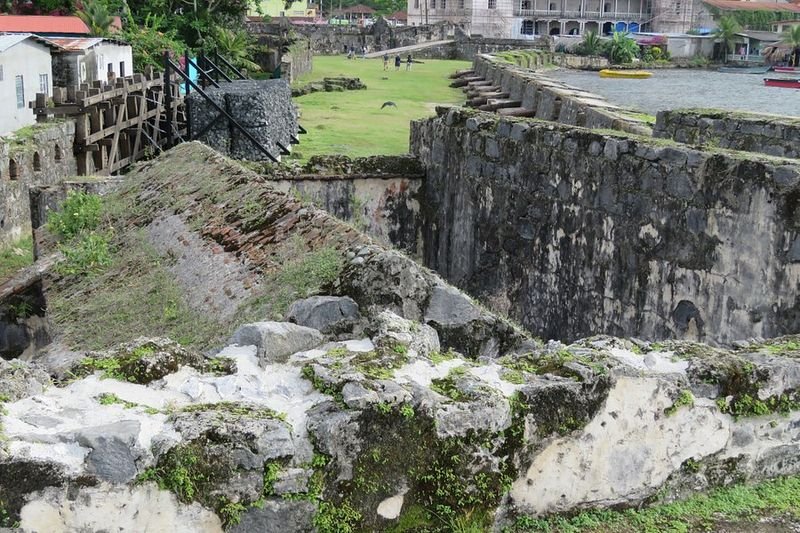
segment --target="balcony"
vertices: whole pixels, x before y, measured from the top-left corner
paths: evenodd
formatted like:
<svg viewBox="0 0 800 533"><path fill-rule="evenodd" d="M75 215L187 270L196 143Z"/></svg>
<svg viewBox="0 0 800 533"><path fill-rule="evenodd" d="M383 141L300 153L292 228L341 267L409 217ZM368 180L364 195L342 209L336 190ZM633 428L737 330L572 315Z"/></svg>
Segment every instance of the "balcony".
<svg viewBox="0 0 800 533"><path fill-rule="evenodd" d="M576 19L609 20L607 21L624 21L628 22L649 20L652 16L647 12L608 12L602 13L595 11L577 11L571 10L523 9L515 7L513 14L515 16L541 18Z"/></svg>

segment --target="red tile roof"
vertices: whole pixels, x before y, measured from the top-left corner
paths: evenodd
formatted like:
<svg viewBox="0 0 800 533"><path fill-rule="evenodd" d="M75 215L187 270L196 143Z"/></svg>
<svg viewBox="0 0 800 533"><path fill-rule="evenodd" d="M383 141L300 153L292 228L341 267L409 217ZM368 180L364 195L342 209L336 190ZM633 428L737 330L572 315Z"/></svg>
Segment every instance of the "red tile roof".
<svg viewBox="0 0 800 533"><path fill-rule="evenodd" d="M25 32L39 34L74 34L89 35L90 31L84 22L77 16L49 16L27 15L0 15L0 32Z"/></svg>
<svg viewBox="0 0 800 533"><path fill-rule="evenodd" d="M359 4L339 10L335 10L334 13L338 13L345 14L349 13L360 14L368 14L375 13L374 9L368 6L362 4Z"/></svg>
<svg viewBox="0 0 800 533"><path fill-rule="evenodd" d="M789 3L778 3L754 1L728 0L702 0L707 4L718 8L725 11L737 10L752 11L787 12L800 13L800 5Z"/></svg>
<svg viewBox="0 0 800 533"><path fill-rule="evenodd" d="M385 17L389 20L407 20L407 12L405 11L397 11Z"/></svg>

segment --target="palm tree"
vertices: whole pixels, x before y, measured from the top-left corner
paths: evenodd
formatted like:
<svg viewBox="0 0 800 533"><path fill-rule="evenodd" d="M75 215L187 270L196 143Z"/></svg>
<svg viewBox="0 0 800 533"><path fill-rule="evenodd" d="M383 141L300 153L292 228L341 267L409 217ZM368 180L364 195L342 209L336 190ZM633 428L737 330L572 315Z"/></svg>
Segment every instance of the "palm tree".
<svg viewBox="0 0 800 533"><path fill-rule="evenodd" d="M583 51L588 55L597 55L602 47L602 42L597 32L593 31L588 31L585 35L582 44Z"/></svg>
<svg viewBox="0 0 800 533"><path fill-rule="evenodd" d="M93 35L98 36L108 36L114 20L113 17L109 12L107 6L100 0L81 0L81 7L76 14L88 27Z"/></svg>
<svg viewBox="0 0 800 533"><path fill-rule="evenodd" d="M725 16L720 18L717 29L714 32L714 36L723 44L723 61L727 63L727 54L733 51L736 36L742 29L736 19L731 16Z"/></svg>
<svg viewBox="0 0 800 533"><path fill-rule="evenodd" d="M256 47L247 32L240 30L235 31L227 28L219 28L215 33L215 42L218 52L238 68L244 68L250 71L256 72L261 70L260 66L251 59L253 55L257 52Z"/></svg>
<svg viewBox="0 0 800 533"><path fill-rule="evenodd" d="M639 52L639 47L635 40L630 37L624 32L614 32L612 38L609 51L609 58L612 63L631 63Z"/></svg>
<svg viewBox="0 0 800 533"><path fill-rule="evenodd" d="M787 48L791 49L791 66L797 66L800 59L800 25L794 25L783 33L781 44Z"/></svg>

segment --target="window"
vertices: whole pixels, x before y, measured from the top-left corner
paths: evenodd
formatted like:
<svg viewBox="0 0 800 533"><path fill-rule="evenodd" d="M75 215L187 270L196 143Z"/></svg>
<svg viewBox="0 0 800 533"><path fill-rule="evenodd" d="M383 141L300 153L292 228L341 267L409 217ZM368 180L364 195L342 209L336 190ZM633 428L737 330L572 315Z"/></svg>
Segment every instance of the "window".
<svg viewBox="0 0 800 533"><path fill-rule="evenodd" d="M430 7L431 9L435 9L436 7L436 0L430 0Z"/></svg>
<svg viewBox="0 0 800 533"><path fill-rule="evenodd" d="M497 0L488 0L488 9L496 9Z"/></svg>
<svg viewBox="0 0 800 533"><path fill-rule="evenodd" d="M3 67L4 66L0 65L0 81L3 81L4 78Z"/></svg>
<svg viewBox="0 0 800 533"><path fill-rule="evenodd" d="M24 82L22 74L15 77L16 96L17 104L17 108L21 109L25 107Z"/></svg>
<svg viewBox="0 0 800 533"><path fill-rule="evenodd" d="M39 153L38 152L34 152L33 157L33 170L36 171L41 171L42 167L41 162L41 157Z"/></svg>
<svg viewBox="0 0 800 533"><path fill-rule="evenodd" d="M49 95L49 74L39 74L39 92L44 94Z"/></svg>
<svg viewBox="0 0 800 533"><path fill-rule="evenodd" d="M534 35L534 22L531 20L523 20L522 23L520 33L523 35Z"/></svg>
<svg viewBox="0 0 800 533"><path fill-rule="evenodd" d="M680 2L676 2L675 5L675 15L680 14L681 10L681 4Z"/></svg>
<svg viewBox="0 0 800 533"><path fill-rule="evenodd" d="M125 62L123 61L122 60L119 64L119 76L121 77L125 77Z"/></svg>
<svg viewBox="0 0 800 533"><path fill-rule="evenodd" d="M520 9L523 10L530 10L531 8L531 4L530 0L521 0L520 5ZM525 22L524 20L523 23Z"/></svg>
<svg viewBox="0 0 800 533"><path fill-rule="evenodd" d="M464 9L465 7L465 0L459 0L459 4L458 5L459 9Z"/></svg>
<svg viewBox="0 0 800 533"><path fill-rule="evenodd" d="M440 4L440 8L443 9L447 8L446 7L446 0L441 0Z"/></svg>
<svg viewBox="0 0 800 533"><path fill-rule="evenodd" d="M415 0L414 5L415 9L419 9L420 5L420 4L419 0Z"/></svg>

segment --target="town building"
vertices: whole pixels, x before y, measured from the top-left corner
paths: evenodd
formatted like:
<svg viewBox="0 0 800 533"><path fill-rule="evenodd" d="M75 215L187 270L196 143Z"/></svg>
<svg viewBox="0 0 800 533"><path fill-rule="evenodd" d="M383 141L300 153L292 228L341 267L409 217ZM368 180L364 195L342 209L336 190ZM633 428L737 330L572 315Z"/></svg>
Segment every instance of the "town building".
<svg viewBox="0 0 800 533"><path fill-rule="evenodd" d="M53 37L48 39L60 48L53 58L53 78L57 86L73 86L83 83L91 83L95 81L108 81L113 78L127 76L133 73L132 47L125 43L111 38L91 37L78 38L62 37Z"/></svg>
<svg viewBox="0 0 800 533"><path fill-rule="evenodd" d="M51 51L57 46L45 40L31 34L9 34L0 36L0 135L10 132L34 123L35 117L28 103L34 99L37 92L52 94L52 66Z"/></svg>
<svg viewBox="0 0 800 533"><path fill-rule="evenodd" d="M16 15L0 14L0 33L30 33L44 37L57 36L73 36L78 37L91 35L91 31L83 21L77 16ZM121 20L118 16L113 18L111 29L113 31L122 29Z"/></svg>
<svg viewBox="0 0 800 533"><path fill-rule="evenodd" d="M640 32L654 32L666 34L711 33L716 26L716 19L727 12L738 11L755 11L773 13L776 20L772 27L749 29L781 31L800 20L800 3L733 0L408 0L408 24L413 25L431 24L444 21L461 25L469 33L492 37L524 39L542 35L581 35L591 30L606 35L615 31Z"/></svg>
<svg viewBox="0 0 800 533"><path fill-rule="evenodd" d="M342 9L333 10L333 16L336 20L349 25L370 26L374 21L374 16L376 12L373 8L362 4L359 4Z"/></svg>
<svg viewBox="0 0 800 533"><path fill-rule="evenodd" d="M652 16L649 0L408 0L408 20L410 25L430 24L445 21L460 24L471 33L491 37L524 39L542 35L580 35L590 31L607 34L617 31L629 31L634 32L649 29Z"/></svg>

